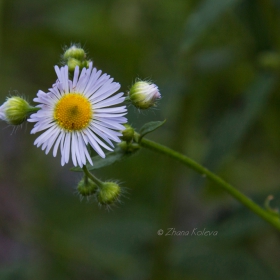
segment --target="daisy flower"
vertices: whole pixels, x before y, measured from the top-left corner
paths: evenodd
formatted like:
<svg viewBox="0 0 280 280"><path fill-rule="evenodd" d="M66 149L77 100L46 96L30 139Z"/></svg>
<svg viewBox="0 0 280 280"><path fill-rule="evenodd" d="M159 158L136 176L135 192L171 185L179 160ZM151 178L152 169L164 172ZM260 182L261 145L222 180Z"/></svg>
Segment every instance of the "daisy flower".
<svg viewBox="0 0 280 280"><path fill-rule="evenodd" d="M126 106L119 106L111 107L124 102L123 92L113 95L120 87L119 83L113 82L113 78L106 74L100 75L103 73L92 67L90 62L89 69L83 68L80 74L79 67L75 68L73 80L68 80L68 66L61 67L55 66L55 70L58 78L56 82L48 92L39 91L34 101L38 103L39 110L30 116L28 122L36 122L31 132L33 134L41 131L45 131L33 143L39 147L41 146L47 155L53 146L53 157L57 155L58 149L60 146L61 158L61 166L69 162L70 154L74 165L82 167L88 161L92 165L92 161L87 149L88 144L104 159L105 155L101 147L111 151L114 146L111 140L116 142L120 142L119 136L123 136L119 131L125 129L122 124L128 122L124 116L127 111Z"/></svg>

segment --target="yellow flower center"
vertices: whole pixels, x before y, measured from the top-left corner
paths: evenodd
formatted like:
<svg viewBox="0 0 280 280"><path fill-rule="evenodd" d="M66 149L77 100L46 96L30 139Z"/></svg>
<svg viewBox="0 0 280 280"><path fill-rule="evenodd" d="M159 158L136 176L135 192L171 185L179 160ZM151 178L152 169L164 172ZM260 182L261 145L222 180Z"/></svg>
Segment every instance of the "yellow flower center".
<svg viewBox="0 0 280 280"><path fill-rule="evenodd" d="M87 98L80 94L76 93L70 93L63 96L57 103L54 110L54 118L60 127L66 130L73 131L81 130L88 126L92 118L93 114L92 106L90 102Z"/></svg>

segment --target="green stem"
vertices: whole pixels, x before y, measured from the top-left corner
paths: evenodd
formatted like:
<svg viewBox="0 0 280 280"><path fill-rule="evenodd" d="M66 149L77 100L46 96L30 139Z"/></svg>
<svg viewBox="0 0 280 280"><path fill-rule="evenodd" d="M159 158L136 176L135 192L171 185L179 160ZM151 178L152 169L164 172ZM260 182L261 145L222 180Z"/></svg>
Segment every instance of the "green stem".
<svg viewBox="0 0 280 280"><path fill-rule="evenodd" d="M29 114L35 113L41 109L42 108L38 107L29 106L28 111Z"/></svg>
<svg viewBox="0 0 280 280"><path fill-rule="evenodd" d="M85 164L82 169L86 177L90 178L94 183L100 187L102 187L103 183L103 182L96 177L90 172L89 171L86 166Z"/></svg>
<svg viewBox="0 0 280 280"><path fill-rule="evenodd" d="M218 176L196 162L188 157L181 154L169 148L157 143L150 140L145 139L141 139L140 145L143 147L151 150L168 156L177 160L190 168L206 177L215 183L227 192L241 203L260 217L272 225L280 231L280 220L278 216L273 215L259 206L254 202L236 189L228 183Z"/></svg>

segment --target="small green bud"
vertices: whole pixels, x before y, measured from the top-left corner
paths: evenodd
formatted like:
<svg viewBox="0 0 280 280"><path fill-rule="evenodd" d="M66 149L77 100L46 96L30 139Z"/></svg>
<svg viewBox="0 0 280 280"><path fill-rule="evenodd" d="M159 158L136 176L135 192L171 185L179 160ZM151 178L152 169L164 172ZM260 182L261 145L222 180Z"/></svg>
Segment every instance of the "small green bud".
<svg viewBox="0 0 280 280"><path fill-rule="evenodd" d="M89 66L90 60L86 60L86 54L84 50L78 46L74 45L73 45L67 49L62 56L62 62L63 64L68 66L69 73L70 72L74 72L74 71L77 65L80 68L88 68Z"/></svg>
<svg viewBox="0 0 280 280"><path fill-rule="evenodd" d="M157 99L161 98L158 88L156 85L145 81L137 81L131 88L129 92L129 96L130 100L134 106L140 109L147 109L153 106L155 106Z"/></svg>
<svg viewBox="0 0 280 280"><path fill-rule="evenodd" d="M136 143L131 143L129 146L129 150L128 148L129 152L135 152L140 149L140 145Z"/></svg>
<svg viewBox="0 0 280 280"><path fill-rule="evenodd" d="M118 145L123 151L127 151L128 149L128 143L125 141L121 141L123 142L118 143Z"/></svg>
<svg viewBox="0 0 280 280"><path fill-rule="evenodd" d="M81 61L85 59L86 58L86 54L84 50L82 48L75 46L77 45L73 45L65 51L63 55L63 59L67 61L68 60L71 58L73 58Z"/></svg>
<svg viewBox="0 0 280 280"><path fill-rule="evenodd" d="M80 66L82 66L82 62L81 61L74 58L69 58L67 63L69 72L74 72L76 66L82 67Z"/></svg>
<svg viewBox="0 0 280 280"><path fill-rule="evenodd" d="M96 193L98 189L98 187L91 179L87 178L83 178L79 183L77 189L80 195L86 197L92 195Z"/></svg>
<svg viewBox="0 0 280 280"><path fill-rule="evenodd" d="M140 149L140 145L136 143L129 143L125 141L123 141L119 143L118 146L126 153L131 153L135 152Z"/></svg>
<svg viewBox="0 0 280 280"><path fill-rule="evenodd" d="M14 97L7 98L6 102L0 107L0 119L7 121L10 124L15 125L19 125L23 123L26 120L30 113L36 111L36 108L30 106L28 102L24 99L18 96L14 96Z"/></svg>
<svg viewBox="0 0 280 280"><path fill-rule="evenodd" d="M102 186L98 191L96 195L97 200L100 204L104 205L108 205L112 204L117 201L121 193L121 189L119 185L113 182L104 182L102 185Z"/></svg>
<svg viewBox="0 0 280 280"><path fill-rule="evenodd" d="M125 141L129 142L133 139L134 135L134 130L130 125L126 124L124 124L125 128L122 132L122 136L121 139Z"/></svg>
<svg viewBox="0 0 280 280"><path fill-rule="evenodd" d="M88 68L89 66L90 61L84 60L86 61L81 61L77 59L73 58L69 58L67 62L67 64L69 72L74 72L76 66L79 66L81 68Z"/></svg>
<svg viewBox="0 0 280 280"><path fill-rule="evenodd" d="M81 67L83 68L85 68L83 67L88 68L91 61L92 60L85 60L81 62Z"/></svg>

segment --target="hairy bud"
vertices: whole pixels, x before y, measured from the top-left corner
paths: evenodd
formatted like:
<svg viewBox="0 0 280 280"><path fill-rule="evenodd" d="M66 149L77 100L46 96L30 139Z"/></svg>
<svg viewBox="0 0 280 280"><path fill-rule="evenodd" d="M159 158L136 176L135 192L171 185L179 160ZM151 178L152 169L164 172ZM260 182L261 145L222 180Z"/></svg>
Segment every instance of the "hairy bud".
<svg viewBox="0 0 280 280"><path fill-rule="evenodd" d="M76 45L73 45L67 49L66 50L62 56L63 65L64 64L68 66L69 73L70 72L74 72L74 71L76 67L77 66L81 68L87 67L86 68L90 67L89 66L90 60L86 60L86 52L80 47Z"/></svg>
<svg viewBox="0 0 280 280"><path fill-rule="evenodd" d="M29 103L24 99L18 96L14 96L14 97L7 98L6 102L0 107L0 117L1 119L6 121L10 124L15 125L19 125L23 123L26 120L30 113L36 111L37 109L29 105Z"/></svg>
<svg viewBox="0 0 280 280"><path fill-rule="evenodd" d="M113 182L104 182L96 194L97 201L101 204L104 205L108 205L112 204L117 201L121 193L121 189L119 185Z"/></svg>
<svg viewBox="0 0 280 280"><path fill-rule="evenodd" d="M129 92L129 96L130 100L134 106L140 109L147 109L153 106L155 106L157 100L161 98L158 88L156 85L145 81L137 81L131 88Z"/></svg>
<svg viewBox="0 0 280 280"><path fill-rule="evenodd" d="M81 61L86 59L86 55L85 51L81 48L75 45L73 45L67 49L64 53L63 56L64 60L69 60L67 59L73 58Z"/></svg>
<svg viewBox="0 0 280 280"><path fill-rule="evenodd" d="M83 178L79 183L77 189L77 190L81 196L87 197L92 195L96 193L98 189L98 187L91 179L87 178Z"/></svg>

